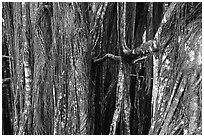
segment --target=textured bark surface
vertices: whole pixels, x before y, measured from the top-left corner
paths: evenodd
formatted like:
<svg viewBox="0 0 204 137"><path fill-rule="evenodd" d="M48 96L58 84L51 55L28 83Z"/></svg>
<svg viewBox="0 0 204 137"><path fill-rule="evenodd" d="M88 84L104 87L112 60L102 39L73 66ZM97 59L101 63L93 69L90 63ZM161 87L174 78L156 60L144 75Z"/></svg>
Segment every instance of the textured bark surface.
<svg viewBox="0 0 204 137"><path fill-rule="evenodd" d="M170 3L166 2L158 3L139 2L133 3L120 2L116 3L104 2L68 2L64 3L58 2L36 2L24 3L16 2L12 3L2 2L2 9L2 126L2 134L65 135L80 134L84 135L91 134L101 135L116 134L126 135L133 134L139 135L156 134L166 135L189 134L202 134L202 86L202 61L201 49L202 41L202 3Z"/></svg>

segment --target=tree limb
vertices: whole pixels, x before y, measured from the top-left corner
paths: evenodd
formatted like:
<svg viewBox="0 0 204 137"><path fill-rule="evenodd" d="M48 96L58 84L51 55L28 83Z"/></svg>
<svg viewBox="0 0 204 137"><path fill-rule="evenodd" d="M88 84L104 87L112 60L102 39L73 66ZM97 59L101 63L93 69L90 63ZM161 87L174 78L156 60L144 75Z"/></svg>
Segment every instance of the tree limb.
<svg viewBox="0 0 204 137"><path fill-rule="evenodd" d="M96 59L92 62L95 64L103 63L103 62L107 60L105 59L111 59L115 61L121 61L121 57L119 56L118 56L111 54L107 53L109 54L107 54L101 58Z"/></svg>
<svg viewBox="0 0 204 137"><path fill-rule="evenodd" d="M176 3L172 3L170 6L170 8L165 14L163 19L162 20L160 27L158 29L157 34L156 32L154 40L150 40L142 44L138 47L132 50L131 50L125 45L125 41L122 45L122 57L125 61L125 62L133 64L137 62L147 58L147 55L153 55L153 53L159 52L159 48L158 43L160 41L159 37L162 30L163 25L170 19L170 14L173 10L176 5ZM107 54L103 57L98 59L96 59L92 62L99 64L97 63L103 63L107 59L109 58L113 60L120 61L121 61L121 57L120 56L116 56L112 54ZM163 45L166 46L172 38L172 36L170 36L166 43Z"/></svg>
<svg viewBox="0 0 204 137"><path fill-rule="evenodd" d="M139 56L143 56L149 54L149 53L158 52L159 50L157 47L157 42L154 40L150 40L142 44L141 45L141 46L132 50L131 53L135 55L134 56L138 57Z"/></svg>
<svg viewBox="0 0 204 137"><path fill-rule="evenodd" d="M159 37L162 31L162 29L165 23L170 19L172 11L173 11L176 5L176 3L172 3L169 7L169 8L165 14L161 22L161 24L157 31L155 35L154 40L150 40L142 44L138 47L134 49L130 50L127 46L122 44L122 50L123 54L122 55L126 60L128 63L132 63L136 61L135 59L139 57L142 57L141 60L144 56L149 55L150 55L156 52L159 52L159 44L160 40ZM172 39L172 36L170 36L166 43L165 42L164 47L168 45L170 40Z"/></svg>

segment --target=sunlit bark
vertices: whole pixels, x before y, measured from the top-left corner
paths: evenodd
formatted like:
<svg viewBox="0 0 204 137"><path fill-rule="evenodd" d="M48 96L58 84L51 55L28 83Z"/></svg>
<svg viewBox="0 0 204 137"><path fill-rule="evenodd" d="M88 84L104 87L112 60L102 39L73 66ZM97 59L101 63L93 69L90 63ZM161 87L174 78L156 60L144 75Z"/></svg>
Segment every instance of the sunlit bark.
<svg viewBox="0 0 204 137"><path fill-rule="evenodd" d="M24 49L23 58L24 69L25 85L25 101L24 110L22 118L23 118L20 124L20 129L19 134L32 134L31 121L32 123L31 110L31 91L32 75L30 63L29 56L30 56L29 45L30 44L28 40L28 31L29 33L28 26L28 22L29 18L28 14L28 3L22 3L22 26L23 44L23 51ZM25 123L27 123L26 127L25 124Z"/></svg>
<svg viewBox="0 0 204 137"><path fill-rule="evenodd" d="M119 121L119 119L122 107L122 103L124 95L124 74L122 68L122 63L120 63L120 67L118 77L119 75L118 79L116 96L116 107L113 117L112 123L110 127L110 131L109 135L115 135L116 133L116 127Z"/></svg>
<svg viewBox="0 0 204 137"><path fill-rule="evenodd" d="M160 105L158 105L161 101L163 93L160 92L163 92L159 89L161 89L160 85L161 86L159 82L160 81L159 78L158 70L159 64L158 64L159 62L158 57L159 56L155 55L153 57L153 64L154 68L153 69L154 73L153 78L153 89L152 94L153 96L152 101L154 102L153 105L153 115L152 124L150 129L149 134L154 134L154 131L153 131L155 127L156 122L156 118L155 118L157 114L155 109L161 108L160 107ZM154 37L154 38L158 43L156 44L157 48L161 48L163 47L159 47L162 45L157 45L159 44L163 25L169 20L172 12L176 4L177 3L172 3L169 7L169 8L164 15L164 16L158 29Z"/></svg>

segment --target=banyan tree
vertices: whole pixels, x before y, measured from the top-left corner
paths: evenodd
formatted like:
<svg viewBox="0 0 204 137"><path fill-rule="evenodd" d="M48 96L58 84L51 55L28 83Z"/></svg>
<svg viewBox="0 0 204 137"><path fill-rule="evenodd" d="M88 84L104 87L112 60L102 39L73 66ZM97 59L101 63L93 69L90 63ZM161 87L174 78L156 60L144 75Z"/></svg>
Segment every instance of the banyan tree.
<svg viewBox="0 0 204 137"><path fill-rule="evenodd" d="M29 135L68 135L72 134L85 135L161 135L202 134L202 52L202 2L196 2L129 2L2 2L2 134Z"/></svg>

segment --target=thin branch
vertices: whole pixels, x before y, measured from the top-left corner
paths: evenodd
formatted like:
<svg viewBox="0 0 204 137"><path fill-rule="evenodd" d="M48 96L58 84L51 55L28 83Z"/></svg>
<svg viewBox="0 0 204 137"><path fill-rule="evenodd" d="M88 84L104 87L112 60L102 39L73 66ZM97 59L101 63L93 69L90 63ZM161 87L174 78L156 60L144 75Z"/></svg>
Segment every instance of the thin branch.
<svg viewBox="0 0 204 137"><path fill-rule="evenodd" d="M139 61L143 60L147 58L147 56L144 56L144 57L134 60L133 63L134 64Z"/></svg>
<svg viewBox="0 0 204 137"><path fill-rule="evenodd" d="M6 58L13 59L13 57L5 55L2 55L3 58Z"/></svg>
<svg viewBox="0 0 204 137"><path fill-rule="evenodd" d="M121 58L122 57L111 54L107 53L109 54L107 54L101 58L97 59L95 59L94 62L93 60L94 64L104 63L102 62L106 61L106 59L111 59L115 61L121 61Z"/></svg>
<svg viewBox="0 0 204 137"><path fill-rule="evenodd" d="M136 77L138 76L134 74L130 74L130 76Z"/></svg>
<svg viewBox="0 0 204 137"><path fill-rule="evenodd" d="M13 78L8 77L10 78L6 78L2 79L2 83L6 82L11 80Z"/></svg>

